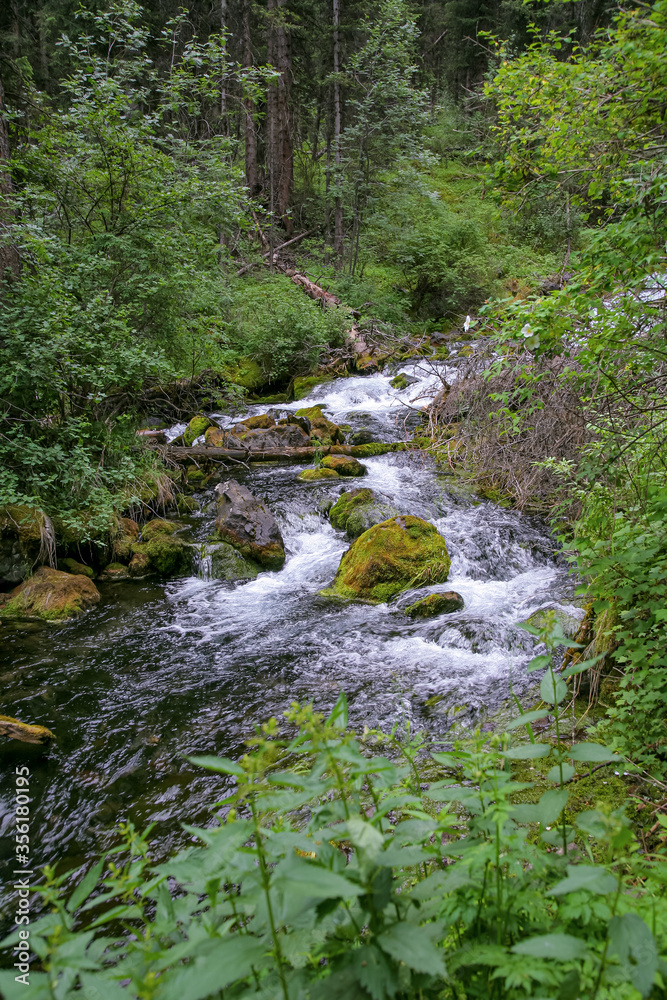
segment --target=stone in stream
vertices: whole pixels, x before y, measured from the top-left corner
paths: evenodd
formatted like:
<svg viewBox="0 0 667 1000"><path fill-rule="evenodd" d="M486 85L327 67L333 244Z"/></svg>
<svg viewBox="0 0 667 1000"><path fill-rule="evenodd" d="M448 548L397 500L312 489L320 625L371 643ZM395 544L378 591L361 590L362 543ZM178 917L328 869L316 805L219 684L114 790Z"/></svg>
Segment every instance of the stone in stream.
<svg viewBox="0 0 667 1000"><path fill-rule="evenodd" d="M245 557L255 561L265 568L276 570L283 566L285 559L284 542L277 522L264 504L252 495L248 489L235 481L231 480L217 486L214 491L219 495L218 512L215 524L215 534L217 538L230 544Z"/></svg>
<svg viewBox="0 0 667 1000"><path fill-rule="evenodd" d="M342 444L344 441L344 435L339 426L326 418L322 412L322 405L302 408L296 411L296 417L306 417L310 421L311 427L310 433L312 438L317 440L321 444L326 446L334 444Z"/></svg>
<svg viewBox="0 0 667 1000"><path fill-rule="evenodd" d="M235 450L241 450L243 446L240 440L235 434L211 425L205 432L205 445L213 447L220 447Z"/></svg>
<svg viewBox="0 0 667 1000"><path fill-rule="evenodd" d="M309 468L302 471L297 477L298 480L303 481L317 481L333 479L339 479L340 478L338 474L335 470L327 468Z"/></svg>
<svg viewBox="0 0 667 1000"><path fill-rule="evenodd" d="M458 592L448 591L447 592L435 593L422 598L404 609L406 614L414 618L427 618L463 610L464 606L464 600Z"/></svg>
<svg viewBox="0 0 667 1000"><path fill-rule="evenodd" d="M65 558L58 561L58 568L65 572L75 575L84 575L92 579L95 574L92 568L71 558Z"/></svg>
<svg viewBox="0 0 667 1000"><path fill-rule="evenodd" d="M32 744L42 744L56 739L54 735L46 726L28 724L9 716L0 715L0 735L13 739Z"/></svg>
<svg viewBox="0 0 667 1000"><path fill-rule="evenodd" d="M231 581L242 580L251 580L256 578L260 568L254 560L247 559L233 546L225 542L220 542L208 547L207 554L210 558L210 575L212 579L219 579Z"/></svg>
<svg viewBox="0 0 667 1000"><path fill-rule="evenodd" d="M204 434L207 429L211 424L210 419L204 415L198 414L192 418L183 434L183 442L186 447L191 446L197 438Z"/></svg>
<svg viewBox="0 0 667 1000"><path fill-rule="evenodd" d="M331 587L321 592L326 595L378 603L387 601L403 590L444 582L447 578L451 562L444 539L432 524L411 515L399 515L376 525L360 535L343 556Z"/></svg>
<svg viewBox="0 0 667 1000"><path fill-rule="evenodd" d="M17 618L36 618L48 621L63 621L76 617L99 602L101 596L95 585L87 576L70 574L42 565L33 575L9 594L0 596L4 603L0 604L0 618L8 619Z"/></svg>
<svg viewBox="0 0 667 1000"><path fill-rule="evenodd" d="M98 578L103 581L118 581L127 579L130 575L128 566L121 563L114 562L107 565Z"/></svg>
<svg viewBox="0 0 667 1000"><path fill-rule="evenodd" d="M309 436L298 424L286 424L263 429L249 430L238 435L241 442L241 447L246 448L250 451L284 450L296 448L310 447L311 443ZM237 431L239 424L234 429Z"/></svg>
<svg viewBox="0 0 667 1000"><path fill-rule="evenodd" d="M335 454L326 456L322 459L321 466L325 469L330 469L334 471L339 475L345 477L357 477L365 475L367 470L357 459L352 456Z"/></svg>
<svg viewBox="0 0 667 1000"><path fill-rule="evenodd" d="M165 576L187 576L192 572L193 562L192 546L174 535L186 529L186 525L176 521L168 521L157 518L146 523L142 528L141 541L132 544L131 575L141 576L146 574L146 558L152 572ZM137 555L140 559L134 560Z"/></svg>
<svg viewBox="0 0 667 1000"><path fill-rule="evenodd" d="M370 489L360 488L342 494L330 510L329 515L332 526L345 531L350 538L356 538L373 526L398 515L399 511L391 505L380 500Z"/></svg>

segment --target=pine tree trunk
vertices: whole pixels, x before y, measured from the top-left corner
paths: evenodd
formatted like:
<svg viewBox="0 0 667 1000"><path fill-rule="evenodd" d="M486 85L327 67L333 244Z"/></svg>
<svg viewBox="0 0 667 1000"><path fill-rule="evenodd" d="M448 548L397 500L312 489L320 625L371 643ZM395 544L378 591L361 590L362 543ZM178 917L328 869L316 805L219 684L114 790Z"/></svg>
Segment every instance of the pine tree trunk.
<svg viewBox="0 0 667 1000"><path fill-rule="evenodd" d="M12 184L10 168L10 148L8 127L5 115L4 96L4 89L0 80L0 237L2 241L0 245L0 285L4 282L7 269L16 277L20 276L20 263L18 251L12 243L7 241L11 236L13 213L10 202L12 191Z"/></svg>
<svg viewBox="0 0 667 1000"><path fill-rule="evenodd" d="M245 143L245 172L246 182L251 197L254 198L259 194L260 188L257 159L257 140L255 128L255 103L249 96L243 99L244 117ZM242 17L243 25L243 63L245 68L250 68L253 64L252 44L250 26L250 0L244 0Z"/></svg>
<svg viewBox="0 0 667 1000"><path fill-rule="evenodd" d="M268 132L267 153L270 187L270 208L276 218L280 219L287 233L292 233L292 222L289 216L293 185L293 154L289 105L291 77L291 64L288 37L282 15L286 0L268 0L269 25L268 38L268 61L280 75L269 87L268 98Z"/></svg>
<svg viewBox="0 0 667 1000"><path fill-rule="evenodd" d="M341 91L339 78L340 64L340 43L339 38L340 0L333 0L333 44L334 100L334 140L336 185L340 185L341 150L340 146L341 134ZM343 218L343 205L340 193L335 197L334 212L334 249L337 269L342 266L344 253Z"/></svg>

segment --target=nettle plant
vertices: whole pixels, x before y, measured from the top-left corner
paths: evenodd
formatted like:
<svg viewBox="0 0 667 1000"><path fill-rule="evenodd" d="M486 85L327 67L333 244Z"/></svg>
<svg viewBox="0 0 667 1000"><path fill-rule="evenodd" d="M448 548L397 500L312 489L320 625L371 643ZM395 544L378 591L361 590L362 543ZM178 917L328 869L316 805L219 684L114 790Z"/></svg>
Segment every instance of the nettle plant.
<svg viewBox="0 0 667 1000"><path fill-rule="evenodd" d="M197 841L165 864L151 864L149 837L123 825L123 843L95 864L68 898L69 877L48 868L38 891L49 912L32 925L30 940L42 969L31 971L30 997L171 1000L254 998L289 1000L527 998L549 1000L665 997L667 905L664 893L667 870L664 856L641 856L622 810L587 810L566 823L568 784L580 764L618 760L600 744L567 744L563 737L568 678L584 664L557 674L551 656L557 644L566 641L552 625L542 635L548 651L532 660L531 669L546 669L540 688L546 709L522 714L502 736L480 734L427 761L425 735L365 733L361 741L348 731L347 704L342 694L328 720L307 707L294 706L286 715L297 736L282 739L275 719L262 727L243 759L191 758L192 763L235 781L235 788L218 804L217 826L185 829ZM552 785L535 804L515 804L516 795L532 786L513 779L512 761L553 758ZM548 713L555 717L554 743L536 743L531 724ZM7 1000L26 995L9 971L0 973L0 987ZM437 766L440 780L426 784L422 775ZM11 934L1 945L10 949L18 938Z"/></svg>

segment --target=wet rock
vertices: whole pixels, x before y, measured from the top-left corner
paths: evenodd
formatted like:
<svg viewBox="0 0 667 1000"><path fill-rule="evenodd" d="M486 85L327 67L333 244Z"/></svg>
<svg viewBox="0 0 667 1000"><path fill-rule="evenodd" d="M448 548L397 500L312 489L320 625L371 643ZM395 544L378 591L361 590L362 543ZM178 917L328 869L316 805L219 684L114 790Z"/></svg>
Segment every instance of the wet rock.
<svg viewBox="0 0 667 1000"><path fill-rule="evenodd" d="M216 492L219 496L218 513L215 524L215 533L218 538L229 543L244 556L257 562L264 567L275 570L281 568L285 560L284 542L279 527L273 516L262 502L254 497L247 488L231 480L216 487Z"/></svg>
<svg viewBox="0 0 667 1000"><path fill-rule="evenodd" d="M143 527L141 534L142 541L147 542L159 537L171 536L185 529L186 525L177 521L170 521L158 518L154 518L147 522Z"/></svg>
<svg viewBox="0 0 667 1000"><path fill-rule="evenodd" d="M220 542L209 548L210 561L210 574L212 578L232 581L256 579L260 567L253 561L245 558L233 545Z"/></svg>
<svg viewBox="0 0 667 1000"><path fill-rule="evenodd" d="M346 531L349 538L356 538L370 528L399 514L398 510L387 503L382 501L369 489L357 489L342 494L335 504L330 508L329 515L331 523L334 527Z"/></svg>
<svg viewBox="0 0 667 1000"><path fill-rule="evenodd" d="M294 424L302 428L305 433L310 436L311 430L311 422L308 417L302 416L298 416L295 414L290 414L285 418L278 420L278 425Z"/></svg>
<svg viewBox="0 0 667 1000"><path fill-rule="evenodd" d="M128 566L117 562L113 562L106 566L100 575L100 580L107 581L115 581L127 579L130 575Z"/></svg>
<svg viewBox="0 0 667 1000"><path fill-rule="evenodd" d="M311 443L309 437L300 426L293 424L288 424L281 426L277 426L263 430L251 430L240 436L242 446L251 451L286 450L288 449L309 447Z"/></svg>
<svg viewBox="0 0 667 1000"><path fill-rule="evenodd" d="M205 431L205 444L212 447L221 447L231 449L242 449L243 445L237 435L217 427L211 426Z"/></svg>
<svg viewBox="0 0 667 1000"><path fill-rule="evenodd" d="M211 426L211 422L209 418L203 415L199 414L191 419L183 435L183 442L186 447L190 447L198 437L204 434L207 429Z"/></svg>
<svg viewBox="0 0 667 1000"><path fill-rule="evenodd" d="M95 574L92 568L71 558L65 558L59 561L58 568L63 571L75 575L84 575L91 579L93 578Z"/></svg>
<svg viewBox="0 0 667 1000"><path fill-rule="evenodd" d="M344 440L344 435L339 426L326 418L322 412L322 407L318 405L312 407L302 408L296 411L296 416L307 417L311 424L311 438L316 439L323 445L342 444Z"/></svg>
<svg viewBox="0 0 667 1000"><path fill-rule="evenodd" d="M176 504L179 514L187 514L199 510L199 504L194 498L180 493L176 498Z"/></svg>
<svg viewBox="0 0 667 1000"><path fill-rule="evenodd" d="M364 428L355 432L350 436L349 440L352 445L363 445L376 441L376 438L372 431Z"/></svg>
<svg viewBox="0 0 667 1000"><path fill-rule="evenodd" d="M418 383L420 381L416 377L407 375L403 373L400 373L391 380L390 384L394 389L403 390L410 386Z"/></svg>
<svg viewBox="0 0 667 1000"><path fill-rule="evenodd" d="M262 414L250 417L239 422L234 428L234 430L243 433L249 430L264 429L275 427L276 423L275 419L269 414Z"/></svg>
<svg viewBox="0 0 667 1000"><path fill-rule="evenodd" d="M340 478L338 474L335 470L327 468L318 468L316 469L310 468L302 471L297 477L298 480L309 482L330 479L338 479Z"/></svg>
<svg viewBox="0 0 667 1000"><path fill-rule="evenodd" d="M0 618L37 618L48 621L63 621L78 616L99 602L100 594L93 582L87 576L69 574L42 565L34 575L12 591L9 595L0 596L5 601L0 606Z"/></svg>
<svg viewBox="0 0 667 1000"><path fill-rule="evenodd" d="M321 464L323 468L333 470L339 475L345 477L357 477L365 475L367 470L355 457L346 455L327 455L323 459Z"/></svg>
<svg viewBox="0 0 667 1000"><path fill-rule="evenodd" d="M445 540L432 524L411 515L400 515L372 527L358 538L343 556L332 585L322 594L377 603L387 601L402 591L410 588L444 582L449 572L450 562Z"/></svg>
<svg viewBox="0 0 667 1000"><path fill-rule="evenodd" d="M0 510L0 578L8 583L19 583L28 575L43 553L43 541L48 535L50 523L40 509L26 505L8 505Z"/></svg>
<svg viewBox="0 0 667 1000"><path fill-rule="evenodd" d="M407 615L414 618L428 618L443 614L451 613L463 610L464 606L464 600L458 592L449 591L429 595L408 606L404 609Z"/></svg>
<svg viewBox="0 0 667 1000"><path fill-rule="evenodd" d="M54 735L46 726L28 724L9 716L0 715L0 735L23 742L33 744L43 744L56 739Z"/></svg>
<svg viewBox="0 0 667 1000"><path fill-rule="evenodd" d="M139 526L137 522L129 518L119 518L116 532L112 546L114 561L123 562L129 562L132 556L132 544L137 541L139 536Z"/></svg>
<svg viewBox="0 0 667 1000"><path fill-rule="evenodd" d="M151 562L150 557L147 552L138 551L133 554L128 566L128 572L130 577L137 578L143 577L149 574L151 570Z"/></svg>
<svg viewBox="0 0 667 1000"><path fill-rule="evenodd" d="M359 458L375 456L393 452L406 450L406 444L403 442L375 442L361 445L353 445L350 450L353 457Z"/></svg>

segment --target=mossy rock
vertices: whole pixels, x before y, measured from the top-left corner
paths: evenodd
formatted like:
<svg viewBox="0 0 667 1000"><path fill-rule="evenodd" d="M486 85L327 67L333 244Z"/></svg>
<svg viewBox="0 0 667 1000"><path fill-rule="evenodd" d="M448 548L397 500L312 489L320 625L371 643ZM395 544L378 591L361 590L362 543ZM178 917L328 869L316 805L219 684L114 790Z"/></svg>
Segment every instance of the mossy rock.
<svg viewBox="0 0 667 1000"><path fill-rule="evenodd" d="M209 553L211 560L211 578L231 581L244 580L251 580L257 577L260 567L253 561L244 557L234 546L223 542L219 542L209 548Z"/></svg>
<svg viewBox="0 0 667 1000"><path fill-rule="evenodd" d="M19 618L36 618L48 621L64 621L78 616L99 602L100 598L99 592L88 576L65 573L42 565L36 572L8 595L4 595L5 601L0 607L0 618L8 619Z"/></svg>
<svg viewBox="0 0 667 1000"><path fill-rule="evenodd" d="M146 523L143 527L141 534L142 541L147 542L157 537L170 536L182 530L187 526L182 523L177 521L170 521L158 518L155 518Z"/></svg>
<svg viewBox="0 0 667 1000"><path fill-rule="evenodd" d="M65 558L60 560L58 566L63 571L75 575L84 575L92 580L95 574L92 568L75 560L72 558Z"/></svg>
<svg viewBox="0 0 667 1000"><path fill-rule="evenodd" d="M407 388L410 383L408 381L405 375L400 373L392 379L390 383L391 387L398 390L403 390Z"/></svg>
<svg viewBox="0 0 667 1000"><path fill-rule="evenodd" d="M26 505L9 505L0 509L0 578L10 584L19 583L28 575L38 559L41 548L42 533L46 531L46 518L40 509Z"/></svg>
<svg viewBox="0 0 667 1000"><path fill-rule="evenodd" d="M266 375L258 362L252 358L246 356L241 358L235 363L224 367L221 372L229 381L251 392L261 388L267 381Z"/></svg>
<svg viewBox="0 0 667 1000"><path fill-rule="evenodd" d="M377 603L388 601L403 590L446 581L451 563L445 541L432 524L411 515L400 515L374 526L362 534L344 554L331 587L321 592L326 595Z"/></svg>
<svg viewBox="0 0 667 1000"><path fill-rule="evenodd" d="M407 445L403 442L390 442L386 443L380 442L372 442L372 443L353 445L350 450L353 457L358 458L370 457L382 455L388 453L402 451L406 450Z"/></svg>
<svg viewBox="0 0 667 1000"><path fill-rule="evenodd" d="M183 442L186 447L192 446L195 440L205 433L207 429L211 426L211 422L209 418L203 415L198 414L191 419L183 435Z"/></svg>
<svg viewBox="0 0 667 1000"><path fill-rule="evenodd" d="M128 572L131 578L140 578L150 574L151 570L151 562L150 557L147 552L140 551L133 554L128 566Z"/></svg>
<svg viewBox="0 0 667 1000"><path fill-rule="evenodd" d="M43 744L56 739L55 736L46 726L28 724L9 716L0 715L0 735L23 742L31 744Z"/></svg>
<svg viewBox="0 0 667 1000"><path fill-rule="evenodd" d="M135 520L128 518L119 518L112 546L114 561L128 563L132 556L132 545L138 538L140 529L138 524Z"/></svg>
<svg viewBox="0 0 667 1000"><path fill-rule="evenodd" d="M280 393L276 394L259 397L253 397L253 403L260 405L276 405L289 402L288 395L285 393Z"/></svg>
<svg viewBox="0 0 667 1000"><path fill-rule="evenodd" d="M198 510L199 506L196 500L192 497L186 496L182 494L179 494L176 499L176 505L179 513L184 514L191 513Z"/></svg>
<svg viewBox="0 0 667 1000"><path fill-rule="evenodd" d="M127 579L130 575L128 566L114 561L106 566L100 576L100 579L106 581L117 581Z"/></svg>
<svg viewBox="0 0 667 1000"><path fill-rule="evenodd" d="M547 608L540 609L529 616L525 621L518 624L525 624L538 629L544 627L550 616L560 626L565 636L570 639L574 639L578 631L581 624L581 619L571 614L569 614L560 608L552 606Z"/></svg>
<svg viewBox="0 0 667 1000"><path fill-rule="evenodd" d="M365 467L352 456L334 454L325 456L322 460L321 464L322 468L335 471L339 476L346 477L359 477L365 475L367 471Z"/></svg>
<svg viewBox="0 0 667 1000"><path fill-rule="evenodd" d="M186 479L188 486L199 487L204 487L210 478L211 474L205 471L199 467L193 464L186 466Z"/></svg>
<svg viewBox="0 0 667 1000"><path fill-rule="evenodd" d="M258 415L246 418L240 421L235 425L234 430L246 434L248 430L267 429L275 427L276 423L275 419L269 414L260 414Z"/></svg>
<svg viewBox="0 0 667 1000"><path fill-rule="evenodd" d="M344 435L340 427L324 416L321 405L316 406L301 408L296 411L296 416L306 417L310 420L311 428L311 437L318 440L322 445L342 444L344 441Z"/></svg>
<svg viewBox="0 0 667 1000"><path fill-rule="evenodd" d="M470 358L474 353L474 349L470 346L466 346L458 350L457 356L463 358Z"/></svg>
<svg viewBox="0 0 667 1000"><path fill-rule="evenodd" d="M379 500L371 489L363 488L343 493L329 511L330 520L333 527L345 531L350 538L356 538L373 526L398 515L399 511L390 505Z"/></svg>
<svg viewBox="0 0 667 1000"><path fill-rule="evenodd" d="M450 591L428 595L405 608L406 614L414 618L428 618L443 614L448 614L463 610L464 606L464 600L458 592Z"/></svg>
<svg viewBox="0 0 667 1000"><path fill-rule="evenodd" d="M192 546L179 539L167 534L157 533L148 541L133 544L133 556L130 564L133 568L132 575L145 575L146 560L135 561L135 555L148 556L150 572L163 576L187 576L191 574L193 569L193 559Z"/></svg>
<svg viewBox="0 0 667 1000"><path fill-rule="evenodd" d="M333 381L331 376L315 376L296 377L293 384L294 400L298 401L308 396L316 386Z"/></svg>
<svg viewBox="0 0 667 1000"><path fill-rule="evenodd" d="M434 352L434 357L438 360L444 360L450 355L450 351L448 347L444 345L440 345L442 346L438 346Z"/></svg>
<svg viewBox="0 0 667 1000"><path fill-rule="evenodd" d="M326 468L310 468L302 471L296 478L300 481L305 481L310 482L323 480L338 479L340 478L338 474L335 470Z"/></svg>

